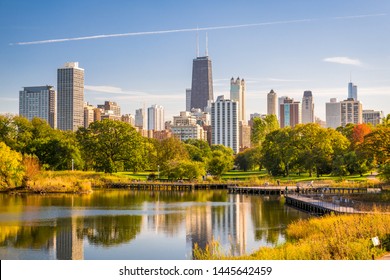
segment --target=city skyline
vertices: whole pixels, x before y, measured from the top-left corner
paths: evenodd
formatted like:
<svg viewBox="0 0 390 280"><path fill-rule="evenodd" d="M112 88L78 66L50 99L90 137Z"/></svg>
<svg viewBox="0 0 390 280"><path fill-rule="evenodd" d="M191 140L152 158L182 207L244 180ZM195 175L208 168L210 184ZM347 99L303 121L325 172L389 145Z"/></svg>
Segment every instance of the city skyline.
<svg viewBox="0 0 390 280"><path fill-rule="evenodd" d="M123 113L134 114L136 109L154 104L158 101L165 109L167 121L185 109L185 89L191 87L192 62L197 53L196 38L198 33L200 57L206 52L206 30L208 34L208 54L213 62L214 98L220 95L229 96L231 77L246 77L246 119L253 113L267 113L267 95L272 88L281 96L288 96L300 100L305 89L312 91L315 102L317 116L325 121L325 105L332 97L342 101L348 97L348 81L358 85L359 97L364 109L380 110L390 114L390 55L388 49L389 39L382 35L389 27L389 14L390 3L383 1L356 1L329 1L315 4L308 1L293 4L286 1L244 1L238 6L235 2L207 1L187 2L168 1L163 4L155 1L120 1L106 5L84 0L82 5L75 1L61 2L41 1L37 4L26 1L0 2L1 26L3 35L0 39L0 58L5 67L1 70L0 113L18 113L18 93L24 87L50 84L56 88L56 69L69 61L78 61L85 70L85 101L95 105L107 100L115 101L121 106ZM98 40L79 40L29 45L15 45L19 42L30 42L66 38L80 38L107 33ZM38 11L46 17L36 17L27 24L31 11ZM139 35L109 37L113 34L139 33ZM62 14L72 14L72 21L68 21L66 16L58 17ZM242 15L231 19L232 12Z"/></svg>

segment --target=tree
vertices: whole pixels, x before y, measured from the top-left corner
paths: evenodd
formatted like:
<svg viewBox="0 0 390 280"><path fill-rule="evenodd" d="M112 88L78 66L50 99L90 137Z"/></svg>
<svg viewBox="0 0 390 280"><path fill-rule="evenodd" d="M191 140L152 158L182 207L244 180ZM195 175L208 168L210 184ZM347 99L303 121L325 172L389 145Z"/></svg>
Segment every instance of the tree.
<svg viewBox="0 0 390 280"><path fill-rule="evenodd" d="M77 132L77 139L82 148L82 154L88 165L92 165L95 170L110 173L116 172L124 168L125 163L130 168L137 163L139 148L142 144L141 137L131 125L123 122L110 120L104 120L91 123L88 128L80 128Z"/></svg>
<svg viewBox="0 0 390 280"><path fill-rule="evenodd" d="M183 143L178 139L174 137L171 137L156 143L157 155L157 161L160 166L160 169L163 173L165 170L169 170L169 165L171 161L187 160L189 159L189 155Z"/></svg>
<svg viewBox="0 0 390 280"><path fill-rule="evenodd" d="M185 141L185 147L188 153L191 160L203 162L207 164L211 157L211 149L209 145L206 141L197 139L189 139Z"/></svg>
<svg viewBox="0 0 390 280"><path fill-rule="evenodd" d="M204 174L205 176L205 167L204 163L200 162L193 161L187 160L170 160L168 165L164 169L162 172L162 175L167 177L172 180L182 179L186 178L190 180L196 179L200 179Z"/></svg>
<svg viewBox="0 0 390 280"><path fill-rule="evenodd" d="M378 164L385 164L390 161L390 126L377 126L370 134L366 135L364 139L364 143L362 144L362 148L367 152L367 156L371 158Z"/></svg>
<svg viewBox="0 0 390 280"><path fill-rule="evenodd" d="M253 145L261 145L265 139L266 135L271 132L276 130L279 129L279 124L276 116L274 115L268 115L264 118L259 118L257 117L253 119L253 124L251 132L251 141Z"/></svg>
<svg viewBox="0 0 390 280"><path fill-rule="evenodd" d="M214 145L211 147L212 151L212 157L209 163L208 171L213 175L217 177L218 178L224 173L225 173L233 168L234 164L233 150L222 145Z"/></svg>
<svg viewBox="0 0 390 280"><path fill-rule="evenodd" d="M25 172L22 163L22 155L19 153L10 149L4 142L0 142L0 188L11 188L19 186L21 183Z"/></svg>
<svg viewBox="0 0 390 280"><path fill-rule="evenodd" d="M237 165L240 169L245 171L252 170L259 166L260 165L261 155L261 150L258 146L253 148L247 149L244 151L237 154L235 158L235 165Z"/></svg>
<svg viewBox="0 0 390 280"><path fill-rule="evenodd" d="M286 127L272 132L267 135L264 142L262 146L262 163L270 174L275 175L283 174L287 177L292 168L297 157L297 151L296 144L294 138L294 131L290 127Z"/></svg>
<svg viewBox="0 0 390 280"><path fill-rule="evenodd" d="M370 133L372 131L370 126L366 124L357 124L359 125L355 125L352 130L351 143L354 147L364 142L364 137Z"/></svg>
<svg viewBox="0 0 390 280"><path fill-rule="evenodd" d="M298 160L309 172L311 177L313 169L314 171L315 169L317 177L324 173L330 172L331 170L333 160L335 156L343 154L346 150L348 148L349 142L342 134L330 128L326 129L321 127L317 124L306 124L304 125L297 125L294 129L296 132L297 145L299 153L298 154Z"/></svg>

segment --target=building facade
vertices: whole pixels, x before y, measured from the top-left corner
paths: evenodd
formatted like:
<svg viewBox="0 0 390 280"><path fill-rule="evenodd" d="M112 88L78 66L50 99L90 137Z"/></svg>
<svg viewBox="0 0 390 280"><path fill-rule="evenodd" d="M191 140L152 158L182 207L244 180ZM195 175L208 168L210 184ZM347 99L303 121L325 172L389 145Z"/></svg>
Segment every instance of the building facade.
<svg viewBox="0 0 390 280"><path fill-rule="evenodd" d="M235 153L238 153L240 145L239 140L239 123L238 118L239 104L237 101L225 100L223 96L219 96L216 101L212 103L211 110L212 141L212 144L221 144L228 147L232 148Z"/></svg>
<svg viewBox="0 0 390 280"><path fill-rule="evenodd" d="M92 105L91 105L86 102L84 106L84 128L88 128L91 123L95 121L95 111L96 107Z"/></svg>
<svg viewBox="0 0 390 280"><path fill-rule="evenodd" d="M198 108L204 111L208 104L213 101L213 92L212 69L212 65L211 61L208 56L198 57L193 60L192 76L191 97L190 108Z"/></svg>
<svg viewBox="0 0 390 280"><path fill-rule="evenodd" d="M293 127L296 125L301 123L301 106L300 102L294 100L287 97L286 97L280 105L280 126L281 128L288 127L288 126Z"/></svg>
<svg viewBox="0 0 390 280"><path fill-rule="evenodd" d="M355 85L351 82L349 83L348 84L348 99L352 99L356 101L358 100L357 93L357 85Z"/></svg>
<svg viewBox="0 0 390 280"><path fill-rule="evenodd" d="M230 83L230 100L239 102L239 113L238 111L239 117L239 121L245 122L246 121L245 114L246 114L245 109L245 83L244 79L237 78L235 81L233 77L232 76Z"/></svg>
<svg viewBox="0 0 390 280"><path fill-rule="evenodd" d="M191 111L192 107L191 109L191 89L186 89L186 111L189 111L187 112Z"/></svg>
<svg viewBox="0 0 390 280"><path fill-rule="evenodd" d="M277 108L277 94L272 88L271 90L267 95L267 115L273 115L277 116L278 115Z"/></svg>
<svg viewBox="0 0 390 280"><path fill-rule="evenodd" d="M164 110L164 108L162 106L158 105L152 105L152 106L148 108L148 130L160 131L165 130Z"/></svg>
<svg viewBox="0 0 390 280"><path fill-rule="evenodd" d="M311 91L304 91L303 97L302 100L302 123L305 124L309 123L313 123L315 122L314 107L314 103L312 93Z"/></svg>
<svg viewBox="0 0 390 280"><path fill-rule="evenodd" d="M335 129L340 126L341 126L341 105L339 101L338 103L336 98L332 98L329 100L331 101L326 103L326 127Z"/></svg>
<svg viewBox="0 0 390 280"><path fill-rule="evenodd" d="M375 126L382 123L383 117L384 119L384 115L383 111L367 110L363 110L362 113L363 123L369 124L369 123Z"/></svg>
<svg viewBox="0 0 390 280"><path fill-rule="evenodd" d="M24 87L22 91L19 91L19 115L25 117L31 121L35 117L39 118L46 121L52 128L57 128L57 99L56 92L52 86L38 86L36 87Z"/></svg>
<svg viewBox="0 0 390 280"><path fill-rule="evenodd" d="M341 106L341 126L345 126L350 123L355 124L360 124L363 122L362 111L362 105L359 101L352 99L354 98L350 98L348 99L340 102Z"/></svg>
<svg viewBox="0 0 390 280"><path fill-rule="evenodd" d="M78 67L78 62L70 62L65 64L63 68L59 68L57 71L57 125L58 129L76 131L80 127L84 126L84 69Z"/></svg>
<svg viewBox="0 0 390 280"><path fill-rule="evenodd" d="M135 126L141 129L147 130L148 126L147 112L145 109L141 108L137 109L136 108L135 115Z"/></svg>

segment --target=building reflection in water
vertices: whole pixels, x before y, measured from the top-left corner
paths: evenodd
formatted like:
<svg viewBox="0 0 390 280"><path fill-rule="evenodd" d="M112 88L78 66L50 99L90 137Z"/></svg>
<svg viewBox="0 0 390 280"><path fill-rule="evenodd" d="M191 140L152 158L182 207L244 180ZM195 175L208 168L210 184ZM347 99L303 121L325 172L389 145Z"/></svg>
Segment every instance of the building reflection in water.
<svg viewBox="0 0 390 280"><path fill-rule="evenodd" d="M249 213L250 204L248 204L245 197L237 195L231 195L226 203L213 206L209 205L189 208L186 218L187 237L186 235L187 243L191 244L192 249L194 249L196 243L200 248L204 249L209 242L214 239L221 244L230 244L229 252L228 253L232 255L240 255L246 253L247 239L247 218Z"/></svg>
<svg viewBox="0 0 390 280"><path fill-rule="evenodd" d="M65 220L60 224L62 225L57 228L57 232L55 238L55 244L56 258L59 260L80 260L84 259L84 250L83 237L78 235L78 226L80 229L80 224L78 224L78 220L73 217Z"/></svg>

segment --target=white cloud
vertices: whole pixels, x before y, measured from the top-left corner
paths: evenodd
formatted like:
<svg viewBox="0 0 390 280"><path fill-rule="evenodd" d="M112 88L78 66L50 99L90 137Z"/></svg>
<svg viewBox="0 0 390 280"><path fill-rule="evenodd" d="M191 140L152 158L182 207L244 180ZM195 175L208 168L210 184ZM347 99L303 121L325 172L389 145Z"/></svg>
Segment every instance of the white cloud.
<svg viewBox="0 0 390 280"><path fill-rule="evenodd" d="M342 64L349 65L360 66L362 65L361 61L357 59L353 59L348 57L330 57L328 58L324 58L323 60L324 62L328 62Z"/></svg>

